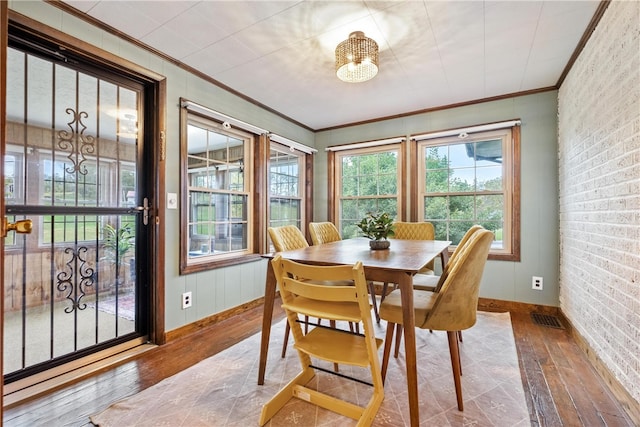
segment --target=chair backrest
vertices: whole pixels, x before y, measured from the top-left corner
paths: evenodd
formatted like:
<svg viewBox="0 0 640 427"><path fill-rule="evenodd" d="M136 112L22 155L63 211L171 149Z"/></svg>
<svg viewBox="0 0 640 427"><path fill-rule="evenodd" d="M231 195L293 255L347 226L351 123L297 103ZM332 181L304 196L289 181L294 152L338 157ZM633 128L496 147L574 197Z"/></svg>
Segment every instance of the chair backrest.
<svg viewBox="0 0 640 427"><path fill-rule="evenodd" d="M304 248L309 246L302 232L295 225L286 225L288 226L274 227L269 227L268 232L275 249L278 252Z"/></svg>
<svg viewBox="0 0 640 427"><path fill-rule="evenodd" d="M318 318L356 322L363 321L373 328L371 321L371 311L368 298L368 287L364 274L364 269L361 262L351 265L329 266L319 266L300 263L285 259L277 255L272 261L275 276L278 281L282 299L285 310ZM332 283L327 285L322 283Z"/></svg>
<svg viewBox="0 0 640 427"><path fill-rule="evenodd" d="M336 226L331 222L309 222L309 228L312 244L315 245L337 241L341 240L340 234Z"/></svg>
<svg viewBox="0 0 640 427"><path fill-rule="evenodd" d="M414 240L434 240L435 234L434 226L429 222L394 222L394 233L393 238L397 239Z"/></svg>
<svg viewBox="0 0 640 427"><path fill-rule="evenodd" d="M259 424L263 425L277 413L291 397L296 397L337 413L358 420L358 426L371 426L384 397L384 391L378 352L382 340L375 337L368 297L368 291L362 263L358 262L354 265L328 266L317 266L299 263L276 256L271 262L279 286L288 323L294 338L294 347L298 353L302 371L268 402L263 407ZM341 396L330 395L328 391L307 388L306 385L314 375L311 357L335 363L368 368L370 373L373 387L372 395L365 406L342 400ZM317 326L304 335L297 319L301 315L340 321L362 323L362 334L354 334L349 331ZM332 281L332 286L318 284L319 281ZM362 381L359 371L357 381ZM343 377L352 378L342 373Z"/></svg>
<svg viewBox="0 0 640 427"><path fill-rule="evenodd" d="M478 225L474 225L469 228L456 247L445 267L435 289L436 292L438 292L442 286L450 270L454 266L458 259L460 254L464 249L469 242L471 238L477 231L484 230L484 227Z"/></svg>
<svg viewBox="0 0 640 427"><path fill-rule="evenodd" d="M475 232L485 228L478 224L472 226L467 230L462 238L456 247L449 259L450 261L455 259L459 254L468 242Z"/></svg>
<svg viewBox="0 0 640 427"><path fill-rule="evenodd" d="M433 224L429 222L394 222L394 232L393 239L416 240L434 240L435 236L435 232ZM431 260L421 272L425 273L430 269L432 275L435 265L434 260Z"/></svg>
<svg viewBox="0 0 640 427"><path fill-rule="evenodd" d="M474 233L460 253L459 258L449 272L439 292L435 293L435 299L432 307L423 321L421 327L427 329L453 331L460 331L469 328L475 324L480 283L492 241L494 237L493 233L487 230L479 230ZM416 318L416 324L420 325L420 320Z"/></svg>

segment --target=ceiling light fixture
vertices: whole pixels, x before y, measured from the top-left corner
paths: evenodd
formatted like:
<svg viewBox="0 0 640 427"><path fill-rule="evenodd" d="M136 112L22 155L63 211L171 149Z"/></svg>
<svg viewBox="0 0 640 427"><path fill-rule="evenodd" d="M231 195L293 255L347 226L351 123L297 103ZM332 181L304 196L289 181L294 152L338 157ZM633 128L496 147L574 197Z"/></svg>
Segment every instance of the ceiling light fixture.
<svg viewBox="0 0 640 427"><path fill-rule="evenodd" d="M378 72L379 56L378 45L373 39L366 37L362 31L355 31L350 34L348 39L337 45L335 52L335 64L337 77L344 82L355 83L363 82L372 79Z"/></svg>

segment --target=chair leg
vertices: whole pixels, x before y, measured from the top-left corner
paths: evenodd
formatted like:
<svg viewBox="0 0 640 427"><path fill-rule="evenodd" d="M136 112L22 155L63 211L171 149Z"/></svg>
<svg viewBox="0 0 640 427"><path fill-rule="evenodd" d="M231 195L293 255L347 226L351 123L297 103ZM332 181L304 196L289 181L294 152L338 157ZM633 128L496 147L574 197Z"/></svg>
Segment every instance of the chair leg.
<svg viewBox="0 0 640 427"><path fill-rule="evenodd" d="M281 358L285 358L288 342L290 331L290 326L287 320L285 328L284 340L281 354Z"/></svg>
<svg viewBox="0 0 640 427"><path fill-rule="evenodd" d="M285 326L285 333L283 345L281 353L281 358L285 358L287 349L288 342L290 331L290 326L288 322L287 322ZM308 333L309 321L309 316L305 316L305 324L304 333L306 334ZM322 319L318 319L318 325L320 325ZM337 373L337 368L336 371Z"/></svg>
<svg viewBox="0 0 640 427"><path fill-rule="evenodd" d="M388 282L383 282L383 287L381 297L381 304L384 300L387 294L388 290Z"/></svg>
<svg viewBox="0 0 640 427"><path fill-rule="evenodd" d="M461 377L463 375L462 370L462 365L460 360L460 356L459 345L458 346L458 363L460 374ZM462 333L461 331L457 331L456 333L456 337L457 337L459 342L462 342Z"/></svg>
<svg viewBox="0 0 640 427"><path fill-rule="evenodd" d="M373 282L369 280L368 284L369 288L369 292L371 296L372 304L376 321L379 325L380 321L380 318L378 310L377 300L376 299L375 286Z"/></svg>
<svg viewBox="0 0 640 427"><path fill-rule="evenodd" d="M457 331L447 331L453 374L455 387L456 391L457 401L459 411L463 411L463 402L461 384L460 376L461 374L459 349L458 344Z"/></svg>
<svg viewBox="0 0 640 427"><path fill-rule="evenodd" d="M383 355L383 359L381 364L381 368L382 384L384 385L385 380L386 376L390 353L391 345L393 338L395 325L392 323L388 323L384 343Z"/></svg>
<svg viewBox="0 0 640 427"><path fill-rule="evenodd" d="M388 282L383 282L383 288L381 298L381 303L385 299L388 292L388 288L389 284ZM394 286L394 290L397 289L397 285L395 283Z"/></svg>
<svg viewBox="0 0 640 427"><path fill-rule="evenodd" d="M398 359L399 353L400 345L403 332L403 328L401 324L397 324L396 327L396 337L394 353L394 357Z"/></svg>

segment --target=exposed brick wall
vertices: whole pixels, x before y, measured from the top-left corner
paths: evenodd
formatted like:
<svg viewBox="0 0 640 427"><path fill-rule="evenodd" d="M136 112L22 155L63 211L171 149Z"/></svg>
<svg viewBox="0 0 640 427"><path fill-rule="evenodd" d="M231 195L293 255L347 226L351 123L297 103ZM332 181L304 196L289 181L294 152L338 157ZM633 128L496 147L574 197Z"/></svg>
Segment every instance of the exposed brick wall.
<svg viewBox="0 0 640 427"><path fill-rule="evenodd" d="M560 308L610 371L636 402L640 402L640 1L614 1L609 6L592 36L559 91L559 190L560 212Z"/></svg>

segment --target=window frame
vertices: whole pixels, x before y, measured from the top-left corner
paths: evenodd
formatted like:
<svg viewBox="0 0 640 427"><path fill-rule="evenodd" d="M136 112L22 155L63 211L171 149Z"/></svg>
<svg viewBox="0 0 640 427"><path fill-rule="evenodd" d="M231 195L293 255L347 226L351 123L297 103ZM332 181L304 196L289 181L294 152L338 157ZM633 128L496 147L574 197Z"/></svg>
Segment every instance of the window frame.
<svg viewBox="0 0 640 427"><path fill-rule="evenodd" d="M510 147L511 162L504 164L503 174L510 177L510 184L511 198L507 206L510 210L509 220L505 216L505 226L510 224L510 234L508 238L509 250L500 253L490 252L488 259L506 261L520 261L520 222L521 154L521 137L520 120L515 120L498 129L510 129L512 138ZM421 204L418 191L420 175L419 168L420 157L417 142L422 142L425 138L417 140L408 135L410 143L401 142L401 154L399 158L401 173L401 183L399 187L399 202L398 221L402 218L405 210L408 214L407 221L420 221L419 206ZM366 143L356 143L343 146L335 146L327 148L328 152L327 166L329 179L328 194L328 218L341 229L339 210L339 192L340 180L338 176L339 170L340 156L346 152L365 150L356 147L368 147L373 146L377 149L383 145L382 144ZM477 125L454 131L431 132L427 135L444 133L450 135L457 135L468 128L470 135L477 133L476 128L482 128L486 125ZM453 251L456 247L451 245L449 252ZM353 149L345 148L354 145Z"/></svg>
<svg viewBox="0 0 640 427"><path fill-rule="evenodd" d="M305 171L307 167L307 154L284 145L270 139L268 151L267 180L267 192L266 221L267 227L273 227L292 224L297 226L304 234L308 224L307 216L307 187L305 183L307 179ZM290 195L280 195L272 193L272 159L271 152L273 151L297 158L298 171L297 182L298 193L296 196ZM271 202L272 198L295 200L299 201L300 207L299 215L294 224L290 221L276 220L279 222L275 223L272 217L272 207ZM274 252L273 246L269 239L267 251Z"/></svg>
<svg viewBox="0 0 640 427"><path fill-rule="evenodd" d="M269 207L269 170L271 143L277 143L301 156L302 168L300 175L300 185L303 190L301 219L302 231L308 234L307 225L312 219L313 207L313 155L317 150L297 142L272 133L266 130L216 111L181 97L180 102L180 226L179 271L180 275L262 260L262 254L270 252L270 244L267 234ZM249 198L246 208L248 228L247 239L251 246L251 250L231 252L229 257L203 257L196 263L187 263L188 245L188 201L187 134L189 117L195 117L221 129L251 137L250 150L246 156L244 168L252 173L251 177L244 177L249 186L248 192Z"/></svg>
<svg viewBox="0 0 640 427"><path fill-rule="evenodd" d="M257 178L262 172L263 166L260 166L259 156L255 155L259 142L262 138L254 133L234 126L230 126L221 120L181 107L180 112L181 125L180 130L180 169L181 191L182 196L180 200L180 274L187 274L232 265L259 260L258 252L261 245L258 237L259 233L253 232L260 228L259 213L259 201L256 195ZM241 192L235 192L230 190L214 191L209 193L222 193L232 195L245 194L247 202L245 208L247 218L246 223L247 247L240 250L202 256L195 258L189 256L189 220L191 188L188 177L188 124L194 121L201 126L205 126L210 130L244 141L243 180L245 187Z"/></svg>
<svg viewBox="0 0 640 427"><path fill-rule="evenodd" d="M414 202L413 207L414 217L421 221L425 221L424 206L424 199L426 195L424 175L425 171L423 148L428 147L459 144L463 142L494 139L499 135L510 134L503 142L502 174L503 180L504 207L503 220L503 249L490 249L489 260L520 261L520 126L512 126L488 131L469 133L467 139L461 139L457 136L447 136L425 140L415 141L412 157L412 168L415 172L411 180L415 185L415 196L411 198ZM483 194L477 191L470 194ZM450 250L454 249L456 245L452 245Z"/></svg>
<svg viewBox="0 0 640 427"><path fill-rule="evenodd" d="M403 178L405 169L405 142L399 142L390 144L367 146L361 148L343 149L336 151L330 151L328 158L330 184L329 201L329 220L335 223L341 234L343 234L343 219L341 216L342 198L342 158L347 156L364 155L396 151L397 153L397 169L396 173L397 179L396 192L395 197L397 201L396 206L396 220L400 221L404 218L405 206L406 182ZM375 198L381 198L385 195L379 195Z"/></svg>

